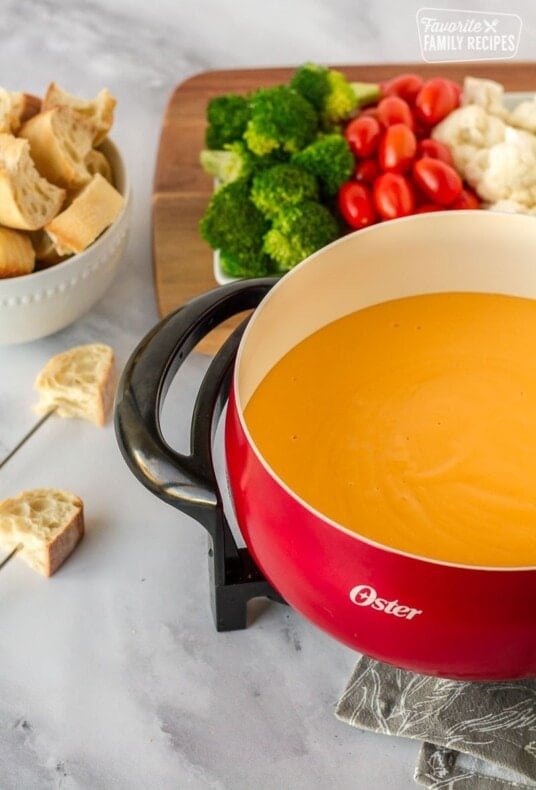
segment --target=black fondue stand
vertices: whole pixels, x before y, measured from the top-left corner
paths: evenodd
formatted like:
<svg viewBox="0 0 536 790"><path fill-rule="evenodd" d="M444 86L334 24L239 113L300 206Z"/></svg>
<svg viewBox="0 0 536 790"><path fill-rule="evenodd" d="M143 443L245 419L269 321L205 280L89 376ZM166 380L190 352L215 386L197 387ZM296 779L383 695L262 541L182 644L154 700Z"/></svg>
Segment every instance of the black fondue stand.
<svg viewBox="0 0 536 790"><path fill-rule="evenodd" d="M199 296L165 318L142 340L128 361L119 384L115 408L115 430L120 449L133 474L157 496L201 523L209 534L209 572L212 608L216 629L221 632L247 628L247 602L254 598L266 597L281 604L285 602L260 571L247 548L238 548L226 517L214 469L212 450L216 427L229 394L237 349L248 319L235 329L212 360L201 385L194 405L190 437L190 456L175 451L164 441L160 427L160 412L165 396L178 369L192 350L213 328L233 315L255 307L277 280L268 278L251 281L232 283Z"/></svg>

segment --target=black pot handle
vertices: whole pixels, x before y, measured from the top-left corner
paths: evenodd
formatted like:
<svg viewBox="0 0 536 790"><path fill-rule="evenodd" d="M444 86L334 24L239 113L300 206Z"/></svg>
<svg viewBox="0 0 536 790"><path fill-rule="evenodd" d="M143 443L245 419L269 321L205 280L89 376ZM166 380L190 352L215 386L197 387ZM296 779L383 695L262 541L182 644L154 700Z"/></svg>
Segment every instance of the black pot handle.
<svg viewBox="0 0 536 790"><path fill-rule="evenodd" d="M215 327L233 315L256 307L278 279L272 278L235 282L212 290L192 300L164 319L142 340L129 359L119 382L115 407L115 430L120 449L133 474L155 495L201 522L211 533L214 516L221 504L213 466L211 449L217 409L224 380L231 375L235 355L246 321L234 331L211 362L194 406L190 437L190 454L186 455L173 450L163 438L160 425L160 413L165 396L177 371L195 345Z"/></svg>

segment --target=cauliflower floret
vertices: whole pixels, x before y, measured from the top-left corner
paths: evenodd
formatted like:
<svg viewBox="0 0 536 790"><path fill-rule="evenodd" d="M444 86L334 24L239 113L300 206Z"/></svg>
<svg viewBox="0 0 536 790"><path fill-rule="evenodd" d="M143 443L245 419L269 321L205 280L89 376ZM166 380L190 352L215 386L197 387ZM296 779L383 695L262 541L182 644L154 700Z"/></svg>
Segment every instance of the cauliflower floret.
<svg viewBox="0 0 536 790"><path fill-rule="evenodd" d="M480 185L484 178L484 176L489 167L490 153L490 149L484 148L482 149L475 149L475 154L467 163L462 173L464 179L478 194L480 198L493 202L502 199L506 195L495 196L497 195L484 195L480 189Z"/></svg>
<svg viewBox="0 0 536 790"><path fill-rule="evenodd" d="M455 110L451 113L433 129L432 137L454 148L460 145L469 145L479 148L489 147L504 140L506 128L506 124L500 119L487 113L484 108L476 104L472 104Z"/></svg>
<svg viewBox="0 0 536 790"><path fill-rule="evenodd" d="M479 151L467 166L465 176L469 184L475 188L482 199L494 203L508 199L529 207L536 205L536 138L526 132L508 127L504 141L489 148Z"/></svg>
<svg viewBox="0 0 536 790"><path fill-rule="evenodd" d="M503 88L499 83L469 77L465 80L462 100L464 105L451 113L432 130L432 137L449 146L456 169L464 179L489 206L492 210L536 214L536 136L531 132L536 132L536 99L520 103L510 114L503 104Z"/></svg>
<svg viewBox="0 0 536 790"><path fill-rule="evenodd" d="M494 203L488 204L485 206L488 210L497 212L515 214L530 214L532 215L536 213L536 209L531 209L522 204L510 199L504 199Z"/></svg>
<svg viewBox="0 0 536 790"><path fill-rule="evenodd" d="M536 133L536 96L531 100L523 101L514 108L509 115L508 122L515 126L533 133Z"/></svg>
<svg viewBox="0 0 536 790"><path fill-rule="evenodd" d="M478 152L482 150L473 145L467 144L461 144L450 148L456 170L464 177L468 166Z"/></svg>
<svg viewBox="0 0 536 790"><path fill-rule="evenodd" d="M453 157L454 165L463 178L467 179L467 169L480 151L504 140L506 131L506 124L500 119L487 113L482 106L473 104L455 110L434 128L431 136L449 146Z"/></svg>
<svg viewBox="0 0 536 790"><path fill-rule="evenodd" d="M507 118L508 112L503 103L504 90L501 84L492 80L470 77L466 77L464 81L463 90L461 100L462 106L477 105L481 107L487 112L500 118Z"/></svg>

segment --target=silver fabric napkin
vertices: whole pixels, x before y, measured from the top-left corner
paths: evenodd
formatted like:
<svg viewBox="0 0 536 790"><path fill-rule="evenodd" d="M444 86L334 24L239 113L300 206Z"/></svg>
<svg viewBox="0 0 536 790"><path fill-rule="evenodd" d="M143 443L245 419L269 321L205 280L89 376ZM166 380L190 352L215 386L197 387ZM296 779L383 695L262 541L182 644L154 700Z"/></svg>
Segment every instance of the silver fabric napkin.
<svg viewBox="0 0 536 790"><path fill-rule="evenodd" d="M534 790L536 786L536 680L486 683L452 681L406 672L362 656L335 711L339 719L355 727L389 735L408 737L423 741L414 776L417 783L436 790Z"/></svg>

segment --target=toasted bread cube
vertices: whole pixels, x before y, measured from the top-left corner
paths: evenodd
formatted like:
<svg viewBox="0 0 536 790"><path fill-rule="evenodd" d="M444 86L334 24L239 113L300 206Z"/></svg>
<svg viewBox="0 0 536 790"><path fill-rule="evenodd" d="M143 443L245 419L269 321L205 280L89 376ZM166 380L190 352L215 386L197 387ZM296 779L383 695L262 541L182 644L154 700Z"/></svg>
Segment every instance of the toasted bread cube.
<svg viewBox="0 0 536 790"><path fill-rule="evenodd" d="M83 503L79 497L69 492L60 489L42 488L22 492L0 502L0 547L9 552L19 544L23 547L17 552L32 568L47 576L51 576L69 556L82 538L84 533Z"/></svg>

